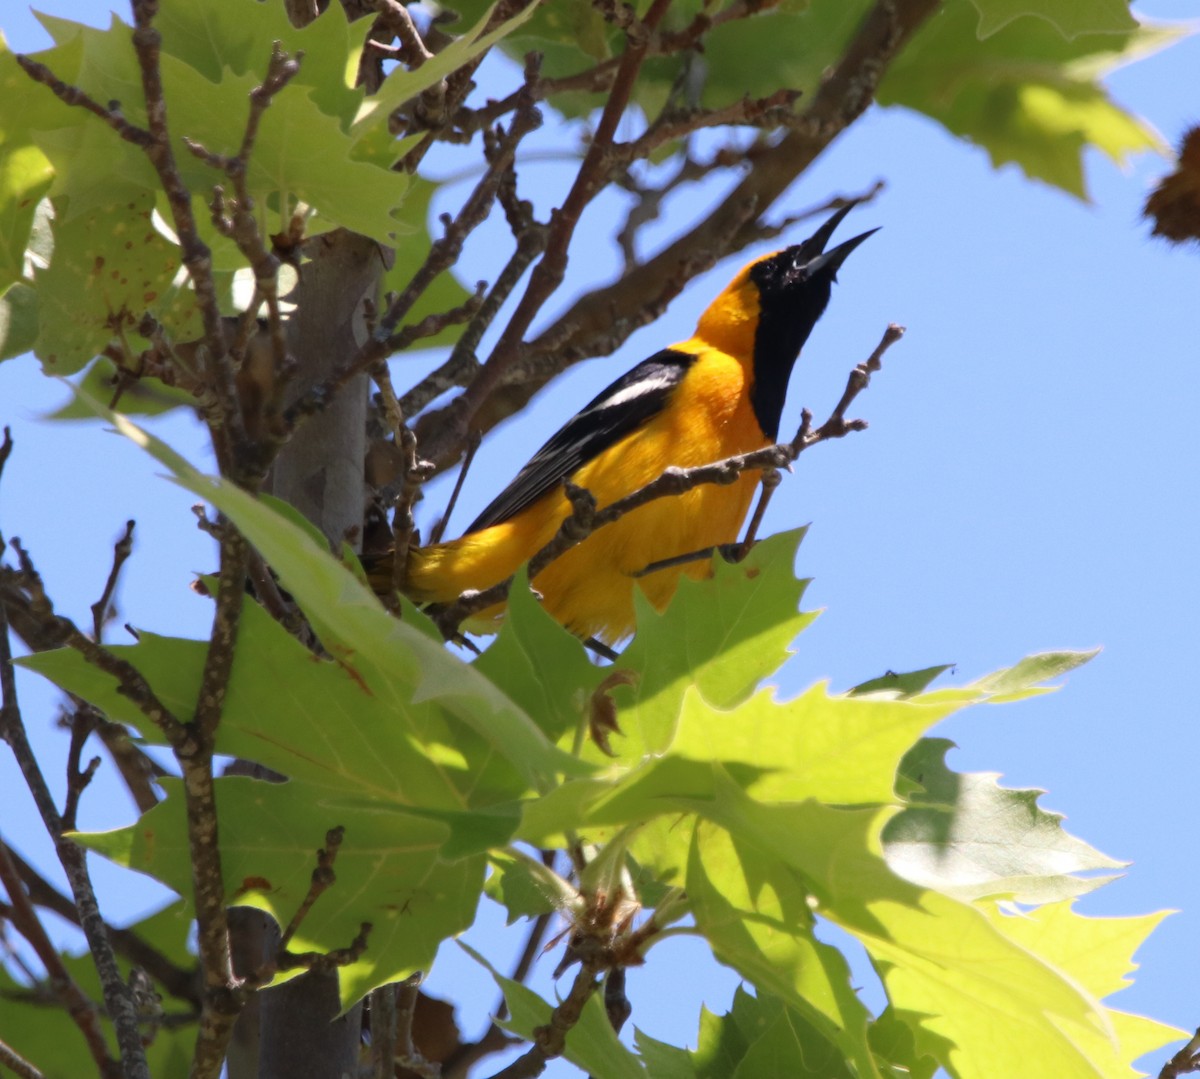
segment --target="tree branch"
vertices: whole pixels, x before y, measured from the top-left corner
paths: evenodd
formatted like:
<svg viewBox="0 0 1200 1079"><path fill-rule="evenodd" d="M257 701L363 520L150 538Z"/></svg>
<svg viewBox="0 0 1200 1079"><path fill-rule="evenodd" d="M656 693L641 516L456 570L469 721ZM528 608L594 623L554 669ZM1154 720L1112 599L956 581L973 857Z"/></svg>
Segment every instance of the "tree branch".
<svg viewBox="0 0 1200 1079"><path fill-rule="evenodd" d="M0 604L0 734L11 747L68 879L86 938L101 981L106 1007L115 1027L126 1079L150 1079L137 1022L136 1006L117 966L87 868L85 851L66 837L52 797L28 740L20 711L9 640L6 608ZM14 905L18 897L9 889ZM5 545L0 536L0 554ZM18 882L16 891L24 894ZM6 433L6 447L11 445Z"/></svg>
<svg viewBox="0 0 1200 1079"><path fill-rule="evenodd" d="M20 1079L45 1079L44 1074L35 1066L5 1043L0 1040L0 1064L12 1071Z"/></svg>
<svg viewBox="0 0 1200 1079"><path fill-rule="evenodd" d="M116 928L106 923L105 928L114 951L135 966L143 969L173 996L199 1008L200 997L197 991L195 970L178 967L131 929ZM31 902L52 911L67 922L80 926L80 915L71 899L61 893L18 854L10 849L9 855L28 893Z"/></svg>
<svg viewBox="0 0 1200 1079"><path fill-rule="evenodd" d="M753 169L701 223L650 259L630 270L616 283L584 295L533 340L520 347L517 338L529 328L533 312L524 312L497 346L490 360L461 398L423 418L416 428L423 455L442 469L456 459L468 428L485 432L523 407L548 381L578 359L610 353L637 327L646 323L647 297L658 313L695 273L760 237L757 220L830 143L867 108L884 73L901 48L938 6L938 0L879 0L865 18L835 68L829 73L799 118L777 145L756 152ZM487 370L494 361L502 370Z"/></svg>
<svg viewBox="0 0 1200 1079"><path fill-rule="evenodd" d="M101 1074L111 1079L120 1079L122 1072L121 1064L109 1054L102 1026L102 1017L98 1008L83 992L71 976L41 923L10 857L7 845L0 838L0 880L11 899L11 921L32 947L46 970L53 990L84 1037L89 1051Z"/></svg>

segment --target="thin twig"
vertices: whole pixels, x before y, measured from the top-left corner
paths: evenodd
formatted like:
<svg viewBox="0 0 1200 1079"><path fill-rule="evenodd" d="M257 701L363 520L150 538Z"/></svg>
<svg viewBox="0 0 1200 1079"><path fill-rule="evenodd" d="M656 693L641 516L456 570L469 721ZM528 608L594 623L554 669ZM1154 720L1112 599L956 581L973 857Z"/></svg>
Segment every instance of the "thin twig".
<svg viewBox="0 0 1200 1079"><path fill-rule="evenodd" d="M672 299L687 281L720 258L760 238L761 217L817 156L869 106L880 80L905 43L938 7L938 0L877 0L860 24L835 67L823 79L798 120L778 143L754 147L752 169L695 227L625 274L618 282L583 295L533 339L504 361L507 371L481 375L478 389L429 415L417 427L423 454L441 469L458 459L465 433L472 428L485 433L522 407L550 380L576 360L609 353L639 325L644 325L648 297L656 311ZM492 358L501 361L499 345Z"/></svg>
<svg viewBox="0 0 1200 1079"><path fill-rule="evenodd" d="M1179 1076L1200 1071L1200 1029L1198 1029L1190 1041L1172 1056L1160 1071L1158 1079L1178 1079Z"/></svg>
<svg viewBox="0 0 1200 1079"><path fill-rule="evenodd" d="M0 1064L12 1071L18 1079L44 1079L44 1073L5 1043L0 1040Z"/></svg>
<svg viewBox="0 0 1200 1079"><path fill-rule="evenodd" d="M546 226L533 221L518 238L516 249L446 361L401 398L401 404L405 415L413 416L448 389L468 385L480 368L476 355L479 342L530 265L545 250Z"/></svg>
<svg viewBox="0 0 1200 1079"><path fill-rule="evenodd" d="M175 751L182 767L198 946L204 989L203 1007L192 1067L193 1079L219 1073L237 1016L246 1001L246 991L235 979L228 944L228 923L217 823L218 818L213 770L213 748L229 682L240 622L248 563L248 543L232 525L226 525L221 544L221 562L215 610L193 720L187 724L190 736L188 752Z"/></svg>
<svg viewBox="0 0 1200 1079"><path fill-rule="evenodd" d="M432 467L418 458L416 437L406 422L405 416L396 396L387 364L381 361L371 369L371 374L379 388L384 414L391 429L395 444L401 453L400 476L400 491L393 517L393 540L391 566L391 586L388 597L389 605L393 604L395 595L404 589L407 577L408 554L415 528L413 509L423 483L432 474Z"/></svg>
<svg viewBox="0 0 1200 1079"><path fill-rule="evenodd" d="M487 362L464 392L461 407L461 430L454 433L457 441L463 437L471 416L498 385L507 368L518 358L521 344L537 313L564 278L570 242L583 211L601 187L617 127L629 101L646 54L646 45L630 41L618 67L608 98L587 152L563 204L552 216L544 254L535 267L526 290ZM654 0L642 23L648 31L654 31L666 12L671 0Z"/></svg>
<svg viewBox="0 0 1200 1079"><path fill-rule="evenodd" d="M100 718L93 708L80 700L74 710L70 723L71 732L66 771L67 789L62 816L63 828L67 831L75 831L80 797L91 781L101 762L100 757L93 757L85 768L80 767L83 747L91 733L95 730Z"/></svg>
<svg viewBox="0 0 1200 1079"><path fill-rule="evenodd" d="M132 552L133 536L135 525L133 519L126 522L124 533L114 545L112 566L101 597L91 608L93 616L93 638L97 643L101 643L103 626L109 616L109 609L115 590L121 568Z"/></svg>
<svg viewBox="0 0 1200 1079"><path fill-rule="evenodd" d="M71 976L41 923L25 891L5 843L0 838L0 879L11 900L11 920L17 929L35 951L46 970L55 993L83 1035L92 1058L102 1075L115 1079L122 1075L121 1064L109 1054L102 1027L102 1018L99 1009L83 992Z"/></svg>
<svg viewBox="0 0 1200 1079"><path fill-rule="evenodd" d="M435 544L440 542L448 526L451 515L457 503L467 475L482 441L480 436L476 433L472 433L468 438L463 460L445 510L430 531L429 544Z"/></svg>
<svg viewBox="0 0 1200 1079"><path fill-rule="evenodd" d="M0 734L10 745L47 830L52 839L71 888L82 927L100 978L106 1007L115 1027L126 1079L150 1079L137 1022L137 1011L130 992L122 977L110 944L87 868L85 851L65 836L61 820L27 736L20 711L9 640L6 605L0 604ZM23 563L28 559L13 542ZM5 545L0 536L0 554Z"/></svg>
<svg viewBox="0 0 1200 1079"><path fill-rule="evenodd" d="M335 826L326 833L324 846L316 852L317 864L312 873L308 891L281 935L279 946L280 951L285 951L295 933L320 895L337 881L333 866L345 833L345 826Z"/></svg>
<svg viewBox="0 0 1200 1079"><path fill-rule="evenodd" d="M200 1001L195 978L195 970L177 966L133 930L116 928L106 923L106 931L114 951L135 966L143 969L149 974L173 996L199 1008ZM80 916L73 901L59 891L15 851L10 850L10 856L32 902L51 911L69 923L80 926Z"/></svg>
<svg viewBox="0 0 1200 1079"><path fill-rule="evenodd" d="M563 1054L567 1035L579 1021L584 1007L597 986L597 976L603 968L603 961L598 954L584 959L568 994L551 1013L549 1022L534 1031L534 1042L530 1049L510 1065L494 1075L491 1079L529 1079L540 1074L548 1061Z"/></svg>

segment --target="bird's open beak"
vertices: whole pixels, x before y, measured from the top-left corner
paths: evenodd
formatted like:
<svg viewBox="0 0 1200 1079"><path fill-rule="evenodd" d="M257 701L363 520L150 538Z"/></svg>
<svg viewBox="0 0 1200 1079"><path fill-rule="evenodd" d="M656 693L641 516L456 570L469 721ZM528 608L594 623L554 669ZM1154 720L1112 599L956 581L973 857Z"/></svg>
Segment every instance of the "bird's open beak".
<svg viewBox="0 0 1200 1079"><path fill-rule="evenodd" d="M842 243L828 252L824 253L813 259L804 267L807 277L811 278L823 270L827 270L835 280L837 271L853 250L869 237L880 229L874 228Z"/></svg>

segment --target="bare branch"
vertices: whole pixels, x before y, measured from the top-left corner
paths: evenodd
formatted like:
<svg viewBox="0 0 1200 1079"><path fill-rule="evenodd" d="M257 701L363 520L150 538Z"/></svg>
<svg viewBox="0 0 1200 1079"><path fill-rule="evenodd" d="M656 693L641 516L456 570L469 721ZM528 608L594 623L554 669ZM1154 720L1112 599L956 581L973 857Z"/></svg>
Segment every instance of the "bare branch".
<svg viewBox="0 0 1200 1079"><path fill-rule="evenodd" d="M11 921L32 947L46 970L55 993L85 1038L89 1051L101 1074L112 1079L120 1079L122 1072L120 1063L109 1054L103 1030L101 1013L94 1003L84 994L67 970L61 958L42 925L12 862L7 845L0 838L0 879L11 900Z"/></svg>
<svg viewBox="0 0 1200 1079"><path fill-rule="evenodd" d="M623 55L596 130L570 190L563 203L552 215L544 254L534 269L528 286L487 363L464 392L461 402L459 430L454 432L456 443L463 438L471 417L499 383L507 367L517 359L523 339L538 311L562 281L566 269L568 247L582 212L602 185L616 129L629 101L646 53L646 45L631 41ZM645 28L652 32L666 12L670 0L654 0L643 21Z"/></svg>
<svg viewBox="0 0 1200 1079"><path fill-rule="evenodd" d="M541 1074L549 1060L561 1055L565 1048L566 1036L579 1020L585 1005L597 986L597 975L603 968L603 960L597 955L584 959L568 994L552 1012L549 1023L536 1029L534 1033L535 1041L528 1051L507 1067L494 1075L491 1079L528 1079Z"/></svg>
<svg viewBox="0 0 1200 1079"><path fill-rule="evenodd" d="M12 1071L20 1079L45 1079L44 1074L35 1066L5 1043L0 1040L0 1064Z"/></svg>
<svg viewBox="0 0 1200 1079"><path fill-rule="evenodd" d="M20 584L29 597L29 612L39 624L42 632L59 647L66 646L78 651L89 663L113 677L118 683L120 692L132 702L164 735L177 752L186 751L192 744L190 732L159 699L142 674L131 664L115 655L82 633L70 619L56 613L45 591L43 583L28 554L15 537L11 542L20 564Z"/></svg>
<svg viewBox="0 0 1200 1079"><path fill-rule="evenodd" d="M103 626L109 615L109 609L115 590L121 568L132 552L133 533L136 523L130 519L126 524L124 535L114 544L113 561L111 570L100 598L91 608L93 616L93 638L97 643L101 642Z"/></svg>
<svg viewBox="0 0 1200 1079"><path fill-rule="evenodd" d="M137 1011L130 992L122 978L110 945L87 868L85 851L65 836L62 822L26 734L20 710L10 647L6 605L0 603L0 735L11 747L68 879L86 938L101 981L107 1011L115 1026L126 1079L150 1079L137 1023ZM8 889L15 905L18 901L12 889ZM16 891L24 893L18 882ZM23 562L27 560L18 547ZM0 538L0 553L4 543Z"/></svg>
<svg viewBox="0 0 1200 1079"><path fill-rule="evenodd" d="M483 370L462 397L425 417L416 427L423 454L441 469L458 458L467 430L486 432L522 407L552 378L578 359L609 353L634 329L656 316L692 276L759 237L758 219L807 167L869 105L879 81L904 44L938 6L938 0L877 0L839 60L789 131L776 145L758 149L748 174L702 222L647 261L631 269L618 282L582 296L535 339L521 346L520 340L537 312L523 311L489 359L505 370ZM647 298L654 310L646 317Z"/></svg>
<svg viewBox="0 0 1200 1079"><path fill-rule="evenodd" d="M309 889L281 936L279 947L280 951L284 951L295 933L320 895L337 881L333 866L345 833L345 827L338 825L326 833L324 846L316 852L317 864L312 873Z"/></svg>
<svg viewBox="0 0 1200 1079"><path fill-rule="evenodd" d="M116 928L106 923L107 934L115 952L148 973L173 996L199 1007L200 999L197 989L194 970L178 967L132 930ZM10 849L9 854L32 902L51 911L68 922L80 926L80 915L71 899L61 893L18 854Z"/></svg>
<svg viewBox="0 0 1200 1079"><path fill-rule="evenodd" d="M82 108L96 115L106 123L123 139L144 149L148 148L153 139L150 132L128 122L117 108L103 106L81 89L59 79L48 67L24 55L16 55L15 60L32 79L46 86L67 105Z"/></svg>

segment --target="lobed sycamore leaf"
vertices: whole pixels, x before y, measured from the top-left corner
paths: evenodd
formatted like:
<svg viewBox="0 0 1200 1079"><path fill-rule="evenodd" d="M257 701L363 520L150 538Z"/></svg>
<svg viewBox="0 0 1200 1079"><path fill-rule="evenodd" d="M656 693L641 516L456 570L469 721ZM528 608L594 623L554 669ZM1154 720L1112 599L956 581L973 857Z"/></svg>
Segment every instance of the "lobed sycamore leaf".
<svg viewBox="0 0 1200 1079"><path fill-rule="evenodd" d="M285 7L248 0L207 0L202 4L167 0L154 22L162 37L162 51L198 71L212 83L220 83L226 71L236 76L261 74L265 69L274 41L292 56L303 51L303 59L291 85L309 88L313 102L345 130L363 101L364 91L355 85L359 59L372 21L362 18L351 24L342 5L330 5L308 24L298 29L288 20Z"/></svg>
<svg viewBox="0 0 1200 1079"><path fill-rule="evenodd" d="M915 884L966 900L1003 896L1024 904L1045 903L1082 894L1114 879L1112 875L1081 877L1075 875L1125 866L1063 830L1061 815L1042 809L1037 802L1043 791L1001 788L994 774L958 774L949 769L943 757L953 744L945 739L922 739L908 752L900 766L900 775L912 781L916 790L908 796L906 809L887 822L882 835L885 857L894 872Z"/></svg>
<svg viewBox="0 0 1200 1079"><path fill-rule="evenodd" d="M161 236L151 223L154 201L150 192L140 192L119 205L97 206L81 213L57 214L62 202L55 199L54 255L48 267L35 271L39 332L34 348L48 373L73 374L87 364L115 335L134 336L144 313L148 312L182 339L199 336L200 320L194 294L180 283L179 249Z"/></svg>
<svg viewBox="0 0 1200 1079"><path fill-rule="evenodd" d="M610 672L589 662L581 642L550 617L530 590L524 567L512 583L507 612L495 640L472 665L526 710L542 728L547 737L559 744L569 744L584 722L589 699L596 686Z"/></svg>
<svg viewBox="0 0 1200 1079"><path fill-rule="evenodd" d="M283 230L297 200L313 207L324 228L339 225L387 244L406 228L392 212L402 203L409 184L407 176L351 157L351 137L342 130L337 120L320 110L311 91L302 86L290 86L276 95L263 117L246 173L247 187L261 207L270 209ZM178 134L198 141L212 153L235 154L243 138L249 94L262 81L261 73L227 74L215 85L194 68L172 56L164 55L161 62L165 91L171 104L171 125ZM177 164L189 188L204 192L223 177L190 154L181 154Z"/></svg>
<svg viewBox="0 0 1200 1079"><path fill-rule="evenodd" d="M715 958L737 970L760 990L778 996L802 1017L815 1051L809 1051L825 1065L831 1059L851 1061L859 1077L878 1075L867 1039L868 1012L851 985L849 966L840 951L816 939L807 882L799 872L758 850L738 843L736 829L718 828L702 821L693 832L685 883L696 925L712 947ZM831 1074L850 1074L842 1070Z"/></svg>
<svg viewBox="0 0 1200 1079"><path fill-rule="evenodd" d="M579 891L542 862L515 848L493 852L490 858L491 872L484 887L485 894L506 909L509 926L521 918L567 911L577 906L580 899Z"/></svg>
<svg viewBox="0 0 1200 1079"><path fill-rule="evenodd" d="M1085 34L1126 32L1135 28L1137 24L1130 12L1128 0L1044 0L1035 4L1029 0L970 0L979 13L978 35L985 38L1023 16L1035 17L1045 20L1055 27L1062 36L1069 39Z"/></svg>
<svg viewBox="0 0 1200 1079"><path fill-rule="evenodd" d="M126 419L95 404L97 415L110 419L115 427L171 470L174 480L227 514L267 560L310 619L327 651L364 698L377 698L406 718L415 734L429 744L446 746L449 762L459 755L450 750L459 731L473 731L496 757L512 765L534 787L559 773L585 775L591 768L552 745L531 718L485 678L432 640L426 630L413 628L389 615L371 592L321 544L270 507L226 481L201 474L167 446Z"/></svg>
<svg viewBox="0 0 1200 1079"><path fill-rule="evenodd" d="M900 673L889 671L882 675L858 684L848 691L850 695L858 696L879 693L902 697L910 697L922 692L943 673L954 668L952 664L944 664L921 669L916 671Z"/></svg>
<svg viewBox="0 0 1200 1079"><path fill-rule="evenodd" d="M692 685L713 708L728 709L743 700L790 655L788 646L816 617L815 613L798 613L798 606L808 582L796 580L793 570L795 554L805 529L777 534L761 542L737 565L715 557L713 578L702 582L683 577L668 610L659 614L640 592L635 592L638 633L621 655L619 666L637 675L635 686L613 691L621 706L622 754L636 758L661 751L672 742L684 695Z"/></svg>
<svg viewBox="0 0 1200 1079"><path fill-rule="evenodd" d="M703 1008L696 1050L682 1049L657 1041L638 1029L634 1041L650 1073L657 1079L796 1079L853 1079L856 1073L831 1051L831 1046L794 1010L777 998L761 991L752 996L743 986L736 990L729 1014L720 1017Z"/></svg>
<svg viewBox="0 0 1200 1079"><path fill-rule="evenodd" d="M1042 906L1029 912L1006 913L997 905L986 905L985 910L998 931L1051 964L1098 997L1117 991L1130 983L1126 975L1136 968L1131 956L1164 917L1165 912L1138 917L1087 917L1072 911L1070 900ZM1096 1069L1095 1073L1107 1079L1121 1079L1139 1073L1133 1063L1141 1056L1175 1040L1188 1037L1187 1032L1142 1016L1109 1009L1110 1037L1092 1027L1069 1024L1065 1031L1083 1047Z"/></svg>
<svg viewBox="0 0 1200 1079"><path fill-rule="evenodd" d="M1111 69L1134 57L1165 46L1182 35L1179 29L1136 26L1117 32L1078 33L1069 41L1044 18L1023 18L1006 22L980 41L976 10L965 0L951 0L924 24L892 65L879 86L878 99L882 105L898 104L924 112L954 133L987 149L995 167L1014 161L1029 177L1043 180L1085 200L1082 154L1091 145L1120 165L1133 152L1163 152L1162 140L1148 125L1113 102L1098 80Z"/></svg>
<svg viewBox="0 0 1200 1079"><path fill-rule="evenodd" d="M318 849L329 829L341 825L346 831L335 862L336 883L321 895L299 927L291 947L296 951L326 951L349 945L364 921L372 924L367 950L357 962L338 969L342 1005L348 1006L371 989L430 968L439 942L464 930L473 922L487 861L481 853L457 858L445 855L450 828L441 822L377 804L349 805L335 794L295 780L279 784L232 776L216 780L218 818L222 841L222 867L229 903L263 909L285 926L307 894ZM120 864L151 876L186 896L191 894L192 874L181 780L163 780L168 797L126 829L75 835L78 842ZM293 971L281 976L283 981L300 973Z"/></svg>

